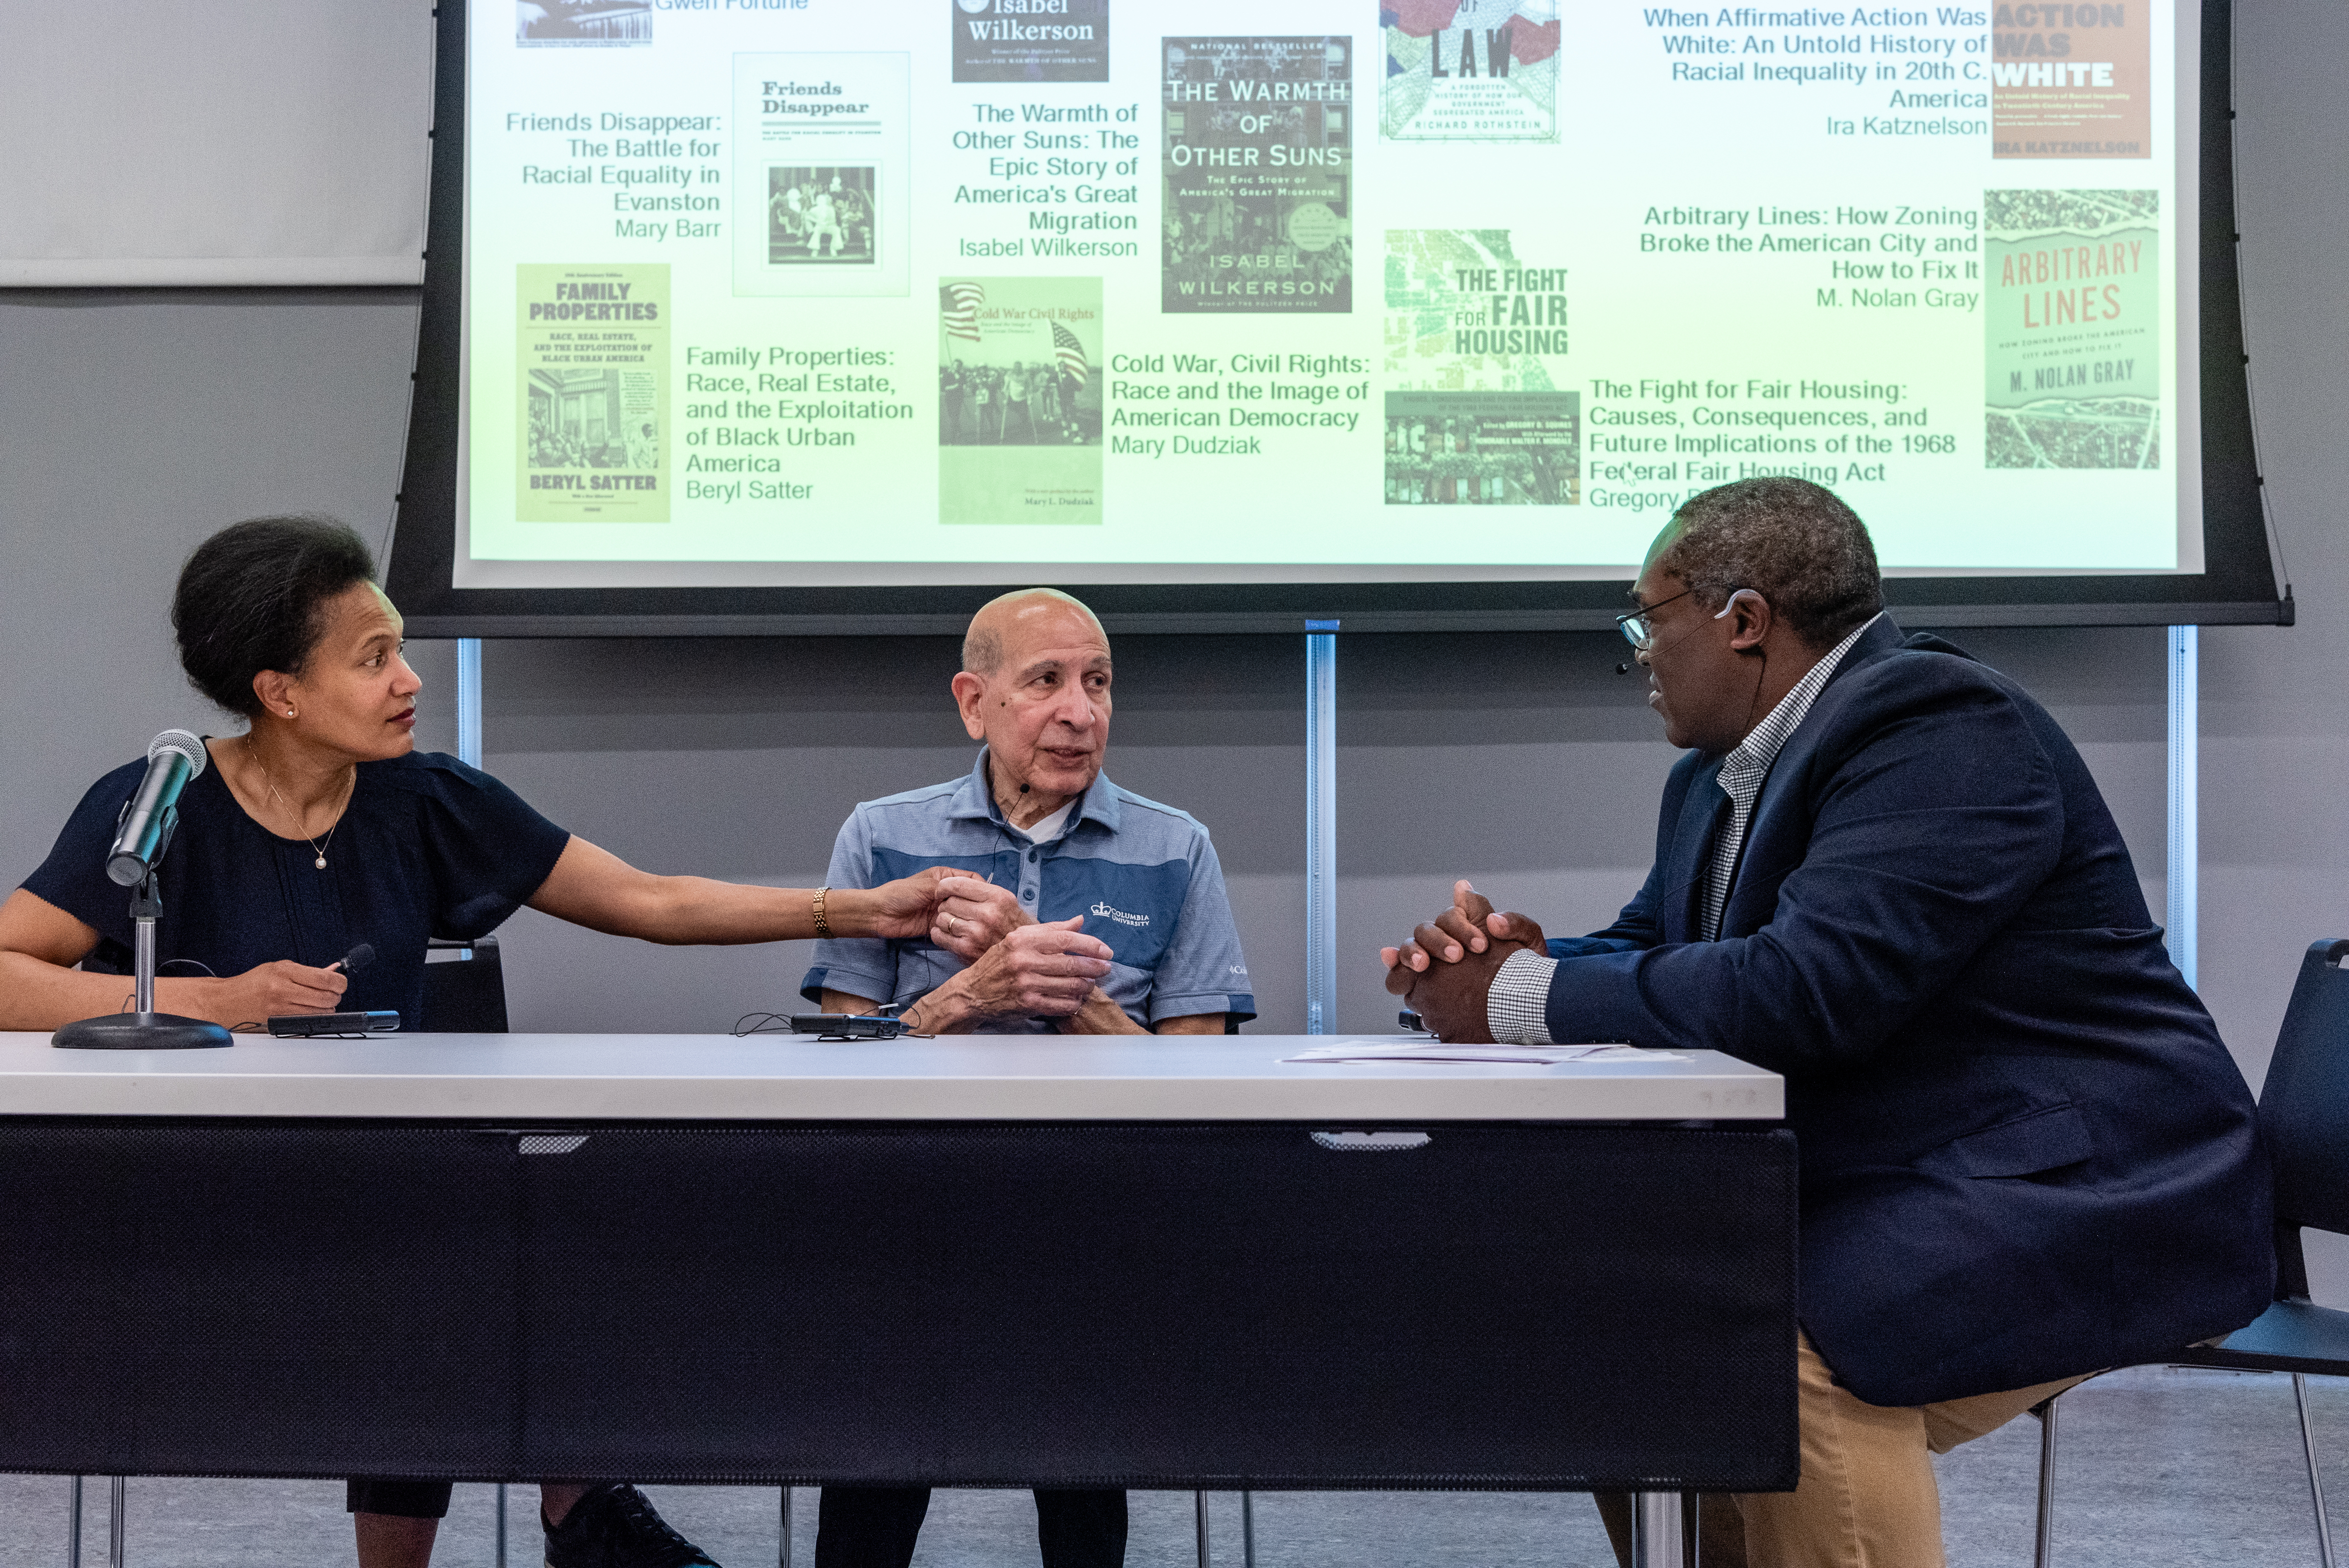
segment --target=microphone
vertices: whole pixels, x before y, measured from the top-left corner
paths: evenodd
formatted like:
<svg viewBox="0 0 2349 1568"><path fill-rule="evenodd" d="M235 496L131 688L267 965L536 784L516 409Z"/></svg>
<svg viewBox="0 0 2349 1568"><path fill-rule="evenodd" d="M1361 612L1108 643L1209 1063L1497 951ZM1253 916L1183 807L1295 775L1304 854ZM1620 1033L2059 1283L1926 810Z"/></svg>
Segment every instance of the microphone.
<svg viewBox="0 0 2349 1568"><path fill-rule="evenodd" d="M208 754L201 738L184 730L173 729L158 733L148 748L146 772L126 808L109 852L106 868L109 879L122 887L135 887L144 880L166 846L177 819L176 802L186 784L208 766Z"/></svg>
<svg viewBox="0 0 2349 1568"><path fill-rule="evenodd" d="M131 1010L69 1023L52 1034L53 1047L74 1049L159 1050L229 1046L230 1032L211 1022L156 1012L154 993L158 927L162 902L150 879L153 867L168 848L178 820L177 801L187 782L203 770L209 761L201 738L183 730L164 731L150 743L146 773L121 815L105 867L110 881L134 889L129 903L133 961Z"/></svg>
<svg viewBox="0 0 2349 1568"><path fill-rule="evenodd" d="M371 944L363 942L358 944L342 959L328 966L329 971L339 968L346 976L356 973L360 969L372 962L376 955Z"/></svg>
<svg viewBox="0 0 2349 1568"><path fill-rule="evenodd" d="M1614 667L1614 672L1619 676L1629 675L1631 666L1627 662L1622 662Z"/></svg>

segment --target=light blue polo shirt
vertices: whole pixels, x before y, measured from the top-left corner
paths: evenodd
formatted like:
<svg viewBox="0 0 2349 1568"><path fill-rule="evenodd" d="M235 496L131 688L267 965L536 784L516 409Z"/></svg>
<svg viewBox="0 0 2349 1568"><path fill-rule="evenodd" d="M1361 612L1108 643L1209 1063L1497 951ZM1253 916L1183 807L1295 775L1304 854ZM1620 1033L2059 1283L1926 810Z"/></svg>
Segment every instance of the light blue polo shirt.
<svg viewBox="0 0 2349 1568"><path fill-rule="evenodd" d="M1024 909L1044 922L1083 915L1082 930L1112 949L1112 968L1100 986L1133 1021L1146 1026L1168 1018L1214 1012L1255 1017L1252 991L1218 862L1206 829L1188 814L1133 794L1098 774L1053 839L1037 846L1009 826L990 794L984 747L970 774L956 780L858 805L839 831L828 875L830 886L866 888L939 865L955 867L1018 893ZM923 938L821 940L801 991L816 1002L824 988L907 1005L964 968L963 961ZM1043 1033L1051 1025L1030 1019L1003 1019L984 1026L991 1033Z"/></svg>

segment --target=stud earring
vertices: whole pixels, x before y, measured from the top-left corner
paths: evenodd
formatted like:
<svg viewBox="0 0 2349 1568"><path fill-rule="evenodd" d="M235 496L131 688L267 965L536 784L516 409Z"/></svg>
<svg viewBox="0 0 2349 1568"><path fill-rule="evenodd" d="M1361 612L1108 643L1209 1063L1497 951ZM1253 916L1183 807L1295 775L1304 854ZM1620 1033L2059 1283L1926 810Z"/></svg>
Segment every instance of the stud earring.
<svg viewBox="0 0 2349 1568"><path fill-rule="evenodd" d="M294 719L296 715L294 709L289 708L286 711L286 716L290 719Z"/></svg>

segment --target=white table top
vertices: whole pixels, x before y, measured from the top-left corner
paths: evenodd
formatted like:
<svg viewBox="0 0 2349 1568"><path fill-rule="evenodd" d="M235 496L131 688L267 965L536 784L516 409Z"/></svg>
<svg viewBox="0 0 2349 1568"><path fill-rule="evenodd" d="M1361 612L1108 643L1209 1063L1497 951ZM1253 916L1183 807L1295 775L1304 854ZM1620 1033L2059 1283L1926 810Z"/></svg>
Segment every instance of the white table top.
<svg viewBox="0 0 2349 1568"><path fill-rule="evenodd" d="M1166 1120L1439 1121L1775 1119L1784 1115L1779 1076L1715 1052L1679 1059L1528 1064L1318 1064L1283 1062L1307 1047L1370 1037L1270 1035L1143 1037L982 1036L824 1044L789 1035L398 1034L361 1041L303 1041L240 1034L231 1049L136 1053L55 1049L46 1034L0 1033L0 1115L693 1120Z"/></svg>

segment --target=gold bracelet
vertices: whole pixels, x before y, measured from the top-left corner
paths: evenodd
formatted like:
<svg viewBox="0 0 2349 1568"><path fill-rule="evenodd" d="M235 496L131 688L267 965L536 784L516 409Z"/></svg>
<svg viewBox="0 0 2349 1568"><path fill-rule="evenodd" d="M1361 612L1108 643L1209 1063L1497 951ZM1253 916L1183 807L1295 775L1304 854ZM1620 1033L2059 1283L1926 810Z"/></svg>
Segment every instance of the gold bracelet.
<svg viewBox="0 0 2349 1568"><path fill-rule="evenodd" d="M824 887L817 889L812 897L814 930L820 940L831 940L833 934L827 919L826 908L826 897L830 888Z"/></svg>

